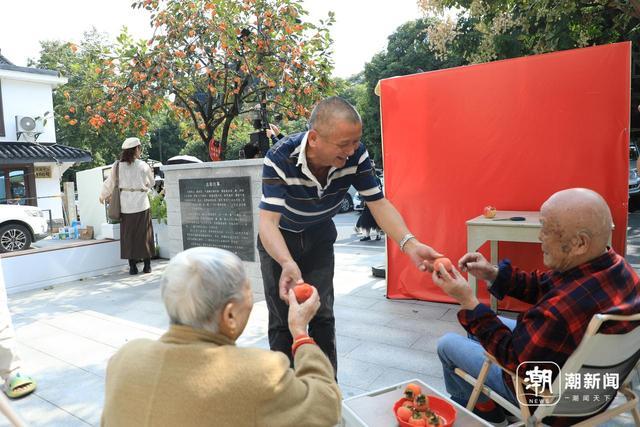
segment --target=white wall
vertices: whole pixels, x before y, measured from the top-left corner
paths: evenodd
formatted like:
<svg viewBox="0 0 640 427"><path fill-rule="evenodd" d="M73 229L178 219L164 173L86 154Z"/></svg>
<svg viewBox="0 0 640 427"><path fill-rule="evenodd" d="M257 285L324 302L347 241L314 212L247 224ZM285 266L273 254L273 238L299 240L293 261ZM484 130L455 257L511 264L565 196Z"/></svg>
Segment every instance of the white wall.
<svg viewBox="0 0 640 427"><path fill-rule="evenodd" d="M62 175L74 163L64 163L60 165L53 163L35 163L34 166L44 166L51 167L52 170L52 174L51 178L36 178L36 189L38 198L37 205L40 209L51 209L52 219L63 220L63 214L61 192L60 184Z"/></svg>
<svg viewBox="0 0 640 427"><path fill-rule="evenodd" d="M126 261L120 259L120 245L118 241L103 241L88 245L73 247L68 247L50 251L15 253L8 255L1 255L2 262L1 275L3 270L7 293L12 294L32 290L107 273L125 270Z"/></svg>
<svg viewBox="0 0 640 427"><path fill-rule="evenodd" d="M2 93L2 99L5 130L5 137L0 137L0 141L17 141L15 117L17 115L34 117L43 115L47 111L53 112L53 105L52 88L51 84L16 80L5 78L0 78L0 82ZM38 137L38 142L56 142L55 129L53 115L47 121L45 128L45 132Z"/></svg>
<svg viewBox="0 0 640 427"><path fill-rule="evenodd" d="M99 203L99 195L104 181L103 176L103 171L110 169L110 166L101 166L94 168L77 172L76 177L80 218L83 225L88 225L94 227L94 233L97 238L103 238L102 227L107 221L104 205Z"/></svg>

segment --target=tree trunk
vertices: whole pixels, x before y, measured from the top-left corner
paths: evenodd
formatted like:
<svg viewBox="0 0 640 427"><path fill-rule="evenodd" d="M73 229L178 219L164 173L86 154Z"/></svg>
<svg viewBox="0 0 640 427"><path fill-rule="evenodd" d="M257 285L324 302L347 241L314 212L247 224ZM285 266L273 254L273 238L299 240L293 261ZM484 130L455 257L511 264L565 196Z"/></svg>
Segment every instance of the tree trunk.
<svg viewBox="0 0 640 427"><path fill-rule="evenodd" d="M220 141L221 147L221 160L224 160L226 156L226 152L228 136L231 123L232 123L235 116L230 114L225 118L221 139Z"/></svg>

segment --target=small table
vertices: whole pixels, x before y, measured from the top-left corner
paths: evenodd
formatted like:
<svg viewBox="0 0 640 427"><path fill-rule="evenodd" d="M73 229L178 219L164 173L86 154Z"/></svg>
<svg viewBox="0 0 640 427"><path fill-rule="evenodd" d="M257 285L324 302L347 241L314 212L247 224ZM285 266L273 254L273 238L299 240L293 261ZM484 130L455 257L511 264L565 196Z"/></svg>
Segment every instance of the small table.
<svg viewBox="0 0 640 427"><path fill-rule="evenodd" d="M467 252L476 252L486 241L490 241L490 252L491 250L490 262L495 265L498 261L498 241L521 242L526 242L535 243L539 242L538 236L541 226L539 219L539 212L535 211L498 211L496 217L491 219L480 216L471 219L466 222L467 228ZM476 294L477 288L476 279L473 275L469 274L468 279L469 284ZM491 307L495 312L497 309L497 301L493 295L491 295ZM512 221L507 219L514 216L524 217L525 221ZM504 219L498 221L495 219Z"/></svg>
<svg viewBox="0 0 640 427"><path fill-rule="evenodd" d="M347 399L342 402L342 421L341 426L346 427L396 427L398 423L393 413L393 404L402 397L406 385L410 383L418 384L425 395L435 395L446 400L454 406L457 412L455 426L492 426L490 424L418 379L411 379L398 384Z"/></svg>

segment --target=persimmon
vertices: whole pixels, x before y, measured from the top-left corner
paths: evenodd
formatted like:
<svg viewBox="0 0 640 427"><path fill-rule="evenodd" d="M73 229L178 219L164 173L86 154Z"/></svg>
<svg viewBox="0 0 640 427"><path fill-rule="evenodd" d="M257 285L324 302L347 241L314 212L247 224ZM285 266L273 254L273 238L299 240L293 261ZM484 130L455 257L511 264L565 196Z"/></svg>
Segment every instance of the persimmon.
<svg viewBox="0 0 640 427"><path fill-rule="evenodd" d="M397 417L403 421L407 422L410 418L412 416L413 410L405 406L400 406L397 410L396 415L397 413Z"/></svg>
<svg viewBox="0 0 640 427"><path fill-rule="evenodd" d="M302 303L306 301L312 295L313 291L313 287L310 285L306 283L301 283L303 284L296 285L293 289L298 303Z"/></svg>
<svg viewBox="0 0 640 427"><path fill-rule="evenodd" d="M408 400L413 401L416 396L420 394L421 394L421 387L413 383L409 383L406 387L404 392L405 398L410 399Z"/></svg>
<svg viewBox="0 0 640 427"><path fill-rule="evenodd" d="M429 401L427 397L423 394L420 394L415 397L414 403L414 407L416 411L422 411L422 412L426 411L429 407Z"/></svg>
<svg viewBox="0 0 640 427"><path fill-rule="evenodd" d="M408 421L409 424L413 426L422 426L426 427L427 426L427 422L425 418L424 417L424 413L414 411L410 419Z"/></svg>
<svg viewBox="0 0 640 427"><path fill-rule="evenodd" d="M445 257L441 257L436 259L433 266L435 271L438 272L440 271L440 265L444 266L445 270L451 274L453 273L453 267L452 263L450 259Z"/></svg>

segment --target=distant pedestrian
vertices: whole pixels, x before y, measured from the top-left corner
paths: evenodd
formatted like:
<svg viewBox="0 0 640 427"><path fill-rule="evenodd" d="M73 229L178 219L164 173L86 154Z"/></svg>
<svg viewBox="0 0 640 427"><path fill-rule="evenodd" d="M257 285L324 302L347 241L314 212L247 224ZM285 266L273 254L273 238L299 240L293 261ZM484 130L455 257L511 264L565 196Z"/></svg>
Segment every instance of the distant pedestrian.
<svg viewBox="0 0 640 427"><path fill-rule="evenodd" d="M363 200L364 208L355 226L358 231L364 234L360 241L371 241L371 232L375 231L376 235L375 240L379 241L383 232L373 216L368 206L367 202ZM377 174L374 176L379 188L382 189L382 184ZM373 159L371 159L371 167L375 172L375 163Z"/></svg>
<svg viewBox="0 0 640 427"><path fill-rule="evenodd" d="M155 182L153 172L149 165L140 159L142 150L140 140L134 137L124 140L120 160L115 162L111 170L112 172L104 183L99 199L102 204L111 197L120 197L121 214L120 235L121 258L129 260L130 274L134 275L138 273L137 264L142 259L144 263L143 273L151 273L150 259L155 255L155 247L150 210L150 203L147 194L154 186ZM119 194L113 194L115 183L113 179L114 171L118 172L119 188Z"/></svg>

